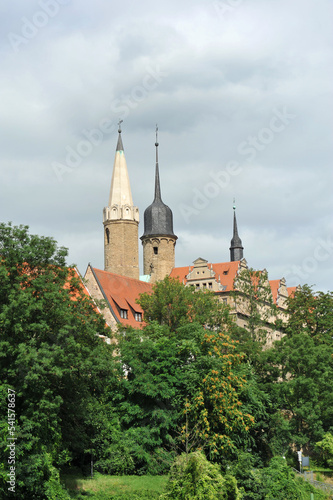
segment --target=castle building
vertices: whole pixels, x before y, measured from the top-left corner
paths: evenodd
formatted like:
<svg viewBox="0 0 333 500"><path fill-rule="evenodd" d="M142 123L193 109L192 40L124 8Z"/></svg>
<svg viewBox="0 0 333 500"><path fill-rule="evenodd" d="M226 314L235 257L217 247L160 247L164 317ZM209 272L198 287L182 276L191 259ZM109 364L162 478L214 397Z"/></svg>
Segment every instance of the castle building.
<svg viewBox="0 0 333 500"><path fill-rule="evenodd" d="M210 263L202 258L197 258L192 265L184 267L175 267L175 247L177 238L173 230L173 215L171 209L162 201L159 168L157 126L156 130L156 143L155 187L154 200L144 211L144 230L141 239L143 247L143 267L144 275L139 280L138 244L139 210L133 203L128 172L124 152L120 123L108 205L103 211L104 239L104 270L96 269L89 264L85 276L88 290L94 299L104 300L106 306L103 312L104 318L111 328L115 329L119 324L141 328L144 324L143 311L136 301L143 292L151 293L153 284L167 276L175 277L186 286L193 286L197 289L211 290L225 303L231 307L238 326L245 326L247 321L246 298L237 304L233 296L235 279L249 267L243 255L244 248L238 233L235 205L233 208L233 231L230 247L230 262L218 263ZM267 282L273 301L277 307L278 317L284 322L287 298L296 288L287 288L284 278ZM268 343L281 337L281 332L275 328L273 319L267 323Z"/></svg>

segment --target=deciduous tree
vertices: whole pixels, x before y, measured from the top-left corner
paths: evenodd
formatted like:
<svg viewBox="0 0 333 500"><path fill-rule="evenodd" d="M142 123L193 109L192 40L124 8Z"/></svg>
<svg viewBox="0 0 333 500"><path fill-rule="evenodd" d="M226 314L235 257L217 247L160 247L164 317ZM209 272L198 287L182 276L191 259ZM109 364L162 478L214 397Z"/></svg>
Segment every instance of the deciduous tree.
<svg viewBox="0 0 333 500"><path fill-rule="evenodd" d="M15 499L37 498L42 499L52 495L63 498L59 484L57 468L70 460L83 464L96 432L93 415L100 413L100 401L104 392L104 386L112 380L114 367L111 349L99 339L98 334L107 333L105 323L101 315L95 311L95 306L84 292L83 287L74 269L65 266L67 251L63 248L58 248L54 239L30 235L26 226L15 227L0 223L0 376L5 393L9 387L15 392L16 471L17 477ZM8 455L6 424L2 429L1 457L6 464ZM1 479L2 498L6 498L8 493L4 468ZM1 419L7 415L2 411Z"/></svg>

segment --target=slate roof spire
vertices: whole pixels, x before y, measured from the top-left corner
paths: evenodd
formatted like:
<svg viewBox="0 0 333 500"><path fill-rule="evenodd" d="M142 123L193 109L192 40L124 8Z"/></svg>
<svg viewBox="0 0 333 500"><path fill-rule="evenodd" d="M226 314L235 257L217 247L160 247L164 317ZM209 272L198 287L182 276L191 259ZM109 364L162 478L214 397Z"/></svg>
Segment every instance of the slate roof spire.
<svg viewBox="0 0 333 500"><path fill-rule="evenodd" d="M238 234L237 222L236 215L236 208L235 203L234 201L233 209L234 213L233 222L233 236L231 240L230 253L230 260L231 262L235 261L239 261L243 259L243 251L244 249L242 245L242 242Z"/></svg>
<svg viewBox="0 0 333 500"><path fill-rule="evenodd" d="M144 233L141 238L148 236L175 236L173 230L173 215L171 209L165 204L163 202L161 198L160 179L159 173L158 152L158 128L156 124L156 140L155 144L156 150L155 184L154 202L148 207L146 209L144 213Z"/></svg>
<svg viewBox="0 0 333 500"><path fill-rule="evenodd" d="M158 127L156 124L156 140L155 144L156 150L156 158L155 177L155 192L154 201L158 201L158 200L162 202L161 197L160 181L159 172L158 153L158 145L159 147L158 138Z"/></svg>

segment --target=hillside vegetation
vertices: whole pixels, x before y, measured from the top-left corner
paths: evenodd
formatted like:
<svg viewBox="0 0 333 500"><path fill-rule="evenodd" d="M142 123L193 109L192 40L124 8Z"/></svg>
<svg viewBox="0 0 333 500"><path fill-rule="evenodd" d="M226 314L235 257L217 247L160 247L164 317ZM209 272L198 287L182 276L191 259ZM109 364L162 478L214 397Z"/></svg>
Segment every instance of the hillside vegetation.
<svg viewBox="0 0 333 500"><path fill-rule="evenodd" d="M87 294L74 268L66 264L67 250L58 247L54 239L30 235L27 227L0 223L0 385L1 397L0 434L0 495L2 499L63 500L90 492L88 498L117 498L125 494L130 498L180 498L273 499L309 499L312 487L293 474L291 466L298 467L296 450L302 449L319 466L331 468L333 461L333 395L332 391L333 369L332 346L333 328L333 293L315 292L305 285L288 301L289 321L284 327L285 336L270 349L262 350L264 321L258 316L254 301L263 299L253 294L253 313L247 329L236 326L229 308L208 291L196 291L169 278L157 283L152 294L141 295L140 302L147 323L142 330L120 328L117 333L111 333L96 305ZM161 476L149 494L134 485L132 491L94 491L87 486L102 484L106 475L117 476L128 488L134 480L147 480L152 476ZM64 473L72 466L88 477L92 466L97 476L92 480L77 479L80 489L64 488ZM115 338L117 342L107 344L100 339L101 335ZM316 492L315 498L325 498L324 493Z"/></svg>

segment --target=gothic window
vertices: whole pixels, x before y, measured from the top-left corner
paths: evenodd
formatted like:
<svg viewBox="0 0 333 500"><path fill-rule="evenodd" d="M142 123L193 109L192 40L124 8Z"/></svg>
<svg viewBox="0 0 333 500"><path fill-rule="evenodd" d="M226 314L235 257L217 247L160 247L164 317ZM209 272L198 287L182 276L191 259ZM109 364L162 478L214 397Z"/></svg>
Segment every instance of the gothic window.
<svg viewBox="0 0 333 500"><path fill-rule="evenodd" d="M110 233L108 228L106 228L106 234L107 244L111 243L110 242Z"/></svg>

